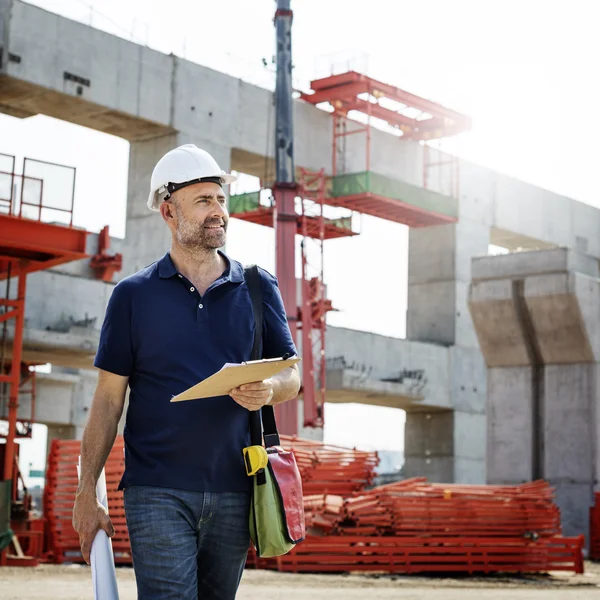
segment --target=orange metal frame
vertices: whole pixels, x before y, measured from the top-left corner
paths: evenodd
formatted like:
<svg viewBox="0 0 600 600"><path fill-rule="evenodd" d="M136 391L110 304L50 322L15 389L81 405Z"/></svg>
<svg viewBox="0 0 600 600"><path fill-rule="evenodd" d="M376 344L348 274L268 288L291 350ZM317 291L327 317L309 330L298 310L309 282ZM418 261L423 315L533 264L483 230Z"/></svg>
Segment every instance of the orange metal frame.
<svg viewBox="0 0 600 600"><path fill-rule="evenodd" d="M98 253L91 258L90 263L91 268L95 270L97 278L107 282L112 281L114 273L120 271L122 267L123 258L121 253L113 254L109 253L110 243L109 226L105 226L101 231L99 235L98 246Z"/></svg>
<svg viewBox="0 0 600 600"><path fill-rule="evenodd" d="M301 92L300 97L311 104L329 103L333 110L333 145L332 174L337 176L339 169L340 139L350 135L364 133L366 137L366 151L365 170L370 171L371 117L377 118L402 132L402 138L423 142L423 187L431 189L431 169L446 166L450 168L450 195L458 199L459 191L459 162L457 157L449 154L439 160L431 159L432 149L425 142L455 135L470 130L472 121L469 117L431 101L353 71L311 81L312 93ZM433 213L422 225L419 218L413 219L412 206L405 205L401 216L397 220L412 227L417 227L455 221L444 216L438 221ZM362 124L347 116L352 110L366 115L366 123ZM395 111L380 104L381 100L393 101L403 107ZM409 108L418 115L412 118L401 112ZM387 209L377 203L377 214ZM381 215L360 210L366 214ZM352 128L348 130L349 123Z"/></svg>
<svg viewBox="0 0 600 600"><path fill-rule="evenodd" d="M353 71L334 75L311 82L312 94L301 93L301 98L313 104L330 103L336 112L346 114L353 110L361 112L385 121L401 130L406 137L415 140L429 140L460 133L469 130L471 126L471 119L467 116L436 103ZM383 98L393 101L406 107L417 109L422 119L413 118L383 106L378 101ZM366 100L358 97L368 94L370 99Z"/></svg>

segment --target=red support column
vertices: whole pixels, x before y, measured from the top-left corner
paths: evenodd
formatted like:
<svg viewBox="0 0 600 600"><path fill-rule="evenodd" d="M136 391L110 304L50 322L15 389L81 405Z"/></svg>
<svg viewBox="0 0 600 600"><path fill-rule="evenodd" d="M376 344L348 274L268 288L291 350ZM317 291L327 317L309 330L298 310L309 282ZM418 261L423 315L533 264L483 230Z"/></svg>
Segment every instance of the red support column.
<svg viewBox="0 0 600 600"><path fill-rule="evenodd" d="M18 295L16 308L15 325L10 375L10 382L8 424L8 436L6 441L4 471L3 475L5 480L12 479L14 465L16 428L21 367L24 320L24 314L26 283L26 275L23 269L17 269L18 283ZM14 498L17 490L12 490L13 498Z"/></svg>
<svg viewBox="0 0 600 600"><path fill-rule="evenodd" d="M286 185L276 184L273 189L275 201L276 257L276 273L290 329L293 339L297 344L297 327L298 311L295 266L295 238L297 230L297 216L295 210L296 184ZM276 407L276 416L280 433L288 435L296 435L298 431L298 403L297 398Z"/></svg>

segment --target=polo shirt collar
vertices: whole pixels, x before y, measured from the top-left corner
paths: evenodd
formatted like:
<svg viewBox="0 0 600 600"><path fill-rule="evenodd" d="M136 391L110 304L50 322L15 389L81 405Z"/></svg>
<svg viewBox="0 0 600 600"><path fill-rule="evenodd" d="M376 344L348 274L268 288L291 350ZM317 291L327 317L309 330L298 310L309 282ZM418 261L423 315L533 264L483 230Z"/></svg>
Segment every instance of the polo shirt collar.
<svg viewBox="0 0 600 600"><path fill-rule="evenodd" d="M218 251L225 259L228 265L227 269L223 274L222 278L238 284L244 280L244 274L242 265L236 261L231 259L221 251ZM169 251L158 261L158 271L159 277L164 279L172 277L177 274L177 270L172 260Z"/></svg>

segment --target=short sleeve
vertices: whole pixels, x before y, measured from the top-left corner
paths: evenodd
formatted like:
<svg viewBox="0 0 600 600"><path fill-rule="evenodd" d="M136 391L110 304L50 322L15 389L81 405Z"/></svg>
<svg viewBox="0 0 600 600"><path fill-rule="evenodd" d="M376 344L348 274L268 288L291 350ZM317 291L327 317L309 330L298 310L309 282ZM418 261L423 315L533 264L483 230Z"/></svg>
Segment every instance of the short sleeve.
<svg viewBox="0 0 600 600"><path fill-rule="evenodd" d="M283 302L276 278L271 275L267 272L261 269L261 278L263 286L263 313L264 322L263 343L263 358L275 358L280 357L286 354L297 355L297 350L292 337L288 324Z"/></svg>
<svg viewBox="0 0 600 600"><path fill-rule="evenodd" d="M115 286L109 300L101 331L99 344L94 363L94 367L119 375L129 377L132 373L134 362L134 357L132 339L132 307L131 288L121 282Z"/></svg>

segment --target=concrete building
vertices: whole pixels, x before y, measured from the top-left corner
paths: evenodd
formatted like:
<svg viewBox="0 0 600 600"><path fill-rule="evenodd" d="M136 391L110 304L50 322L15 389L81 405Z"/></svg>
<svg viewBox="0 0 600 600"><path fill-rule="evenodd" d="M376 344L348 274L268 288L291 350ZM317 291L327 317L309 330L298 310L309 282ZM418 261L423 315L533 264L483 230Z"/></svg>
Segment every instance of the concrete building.
<svg viewBox="0 0 600 600"><path fill-rule="evenodd" d="M408 339L402 340L344 329L328 328L330 402L361 401L407 409L405 446L406 476L422 475L436 481L483 483L486 479L486 453L490 481L521 481L543 473L560 478L572 468L568 461L555 471L535 471L523 464L505 463L503 450L512 443L508 418L521 422L519 431L529 431L518 415L507 416L502 398L508 397L521 408L521 389L512 368L532 369L532 359L521 350L521 363L497 362L495 356L501 352L489 336L498 335L506 325L489 307L478 312L479 278L471 291L471 307L475 308L477 333L468 307L473 257L487 256L490 243L512 250L564 247L578 251L589 278L600 254L600 211L586 205L461 160L457 223L409 231ZM123 277L155 260L158 248L168 248L168 234L157 214L149 213L145 205L150 173L159 156L176 145L193 142L211 152L223 168L263 177L265 163L273 165L273 153L265 157L268 106L273 93L175 56L160 53L15 0L0 0L0 111L23 119L40 113L122 137L131 143L125 241L113 240L113 248L124 253ZM96 281L86 261L31 275L27 301L26 360L42 360L68 368L89 369L112 284ZM72 427L71 434L78 435L91 397L91 375L81 374L41 381L40 413L49 424ZM311 169L329 168L331 158L332 121L330 115L300 100L295 102L296 165ZM374 130L371 141L371 171L422 187L423 146ZM588 367L597 357L594 336L584 350L578 350L576 365L566 366L565 347L543 365L548 391L570 369L571 384L560 387L560 394L575 394L583 386L591 390L595 372ZM346 171L364 171L364 148L361 141L350 137L347 144ZM586 502L595 479L590 474L598 464L594 443L587 450L584 472L574 485L584 485ZM569 287L564 311L575 310L580 278L565 267L560 285ZM485 274L505 266L504 259L488 258L475 266L486 285ZM551 436L562 427L562 414L554 411ZM558 496L564 510L571 511L571 491ZM599 321L597 312L586 299L590 323ZM519 353L510 346L516 338L505 339L507 357ZM571 531L583 531L585 525L578 515ZM583 337L572 336L569 348L577 348ZM566 428L562 431L566 440L580 432ZM528 263L530 255L519 254L516 260ZM554 460L548 442L545 461ZM578 368L585 372L585 385L579 381ZM544 294L559 282L547 281ZM512 277L510 270L503 274L505 281ZM488 386L491 405L487 409Z"/></svg>

